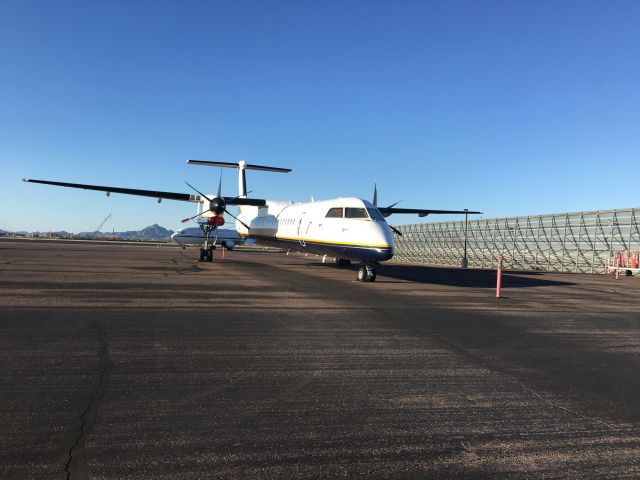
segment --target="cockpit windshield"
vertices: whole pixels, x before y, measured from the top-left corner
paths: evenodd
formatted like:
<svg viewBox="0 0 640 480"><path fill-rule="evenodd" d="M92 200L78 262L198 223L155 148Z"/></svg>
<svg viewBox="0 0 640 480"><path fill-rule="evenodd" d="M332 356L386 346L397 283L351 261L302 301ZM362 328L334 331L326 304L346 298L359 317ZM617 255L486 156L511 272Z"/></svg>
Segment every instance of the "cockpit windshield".
<svg viewBox="0 0 640 480"><path fill-rule="evenodd" d="M343 218L343 208L339 207L335 207L337 208L332 208L327 212L326 217L327 218Z"/></svg>
<svg viewBox="0 0 640 480"><path fill-rule="evenodd" d="M376 221L384 221L384 218L376 208L345 207L335 207L328 210L325 218L335 218L358 219L363 219L367 220L370 218Z"/></svg>
<svg viewBox="0 0 640 480"><path fill-rule="evenodd" d="M374 221L378 221L385 222L384 218L377 208L367 208L367 210L370 216Z"/></svg>
<svg viewBox="0 0 640 480"><path fill-rule="evenodd" d="M345 218L358 219L368 219L368 217L367 212L365 208L356 208L346 207L345 210Z"/></svg>

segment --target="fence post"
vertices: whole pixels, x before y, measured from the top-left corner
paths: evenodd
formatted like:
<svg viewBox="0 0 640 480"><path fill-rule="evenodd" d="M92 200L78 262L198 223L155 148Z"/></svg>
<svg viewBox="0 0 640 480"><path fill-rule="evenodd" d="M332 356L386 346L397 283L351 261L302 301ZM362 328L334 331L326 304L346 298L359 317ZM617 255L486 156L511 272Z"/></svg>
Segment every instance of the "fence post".
<svg viewBox="0 0 640 480"><path fill-rule="evenodd" d="M496 289L496 298L501 298L501 287L502 273L503 257L501 254L498 258L497 280Z"/></svg>

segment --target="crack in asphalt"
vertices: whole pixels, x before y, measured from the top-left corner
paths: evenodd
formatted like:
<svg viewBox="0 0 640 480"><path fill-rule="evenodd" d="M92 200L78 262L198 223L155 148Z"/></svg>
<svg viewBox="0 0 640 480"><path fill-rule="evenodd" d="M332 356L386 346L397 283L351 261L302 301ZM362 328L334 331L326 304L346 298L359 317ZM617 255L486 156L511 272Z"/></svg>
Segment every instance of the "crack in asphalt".
<svg viewBox="0 0 640 480"><path fill-rule="evenodd" d="M537 392L527 386L515 376L511 375L515 382L519 384L523 390L533 395L543 402L552 407L563 411L582 419L600 424L624 437L634 440L636 437L628 434L615 426L611 424L592 416L589 416L549 400Z"/></svg>
<svg viewBox="0 0 640 480"><path fill-rule="evenodd" d="M98 408L104 395L109 378L112 365L109 352L109 346L108 342L111 331L110 321L106 318L101 326L95 320L92 327L97 330L98 334L100 348L98 353L100 361L100 370L97 384L89 400L88 404L80 416L80 428L77 436L71 447L68 451L68 457L65 467L66 480L79 479L89 479L89 474L84 451L84 446L94 424L97 414Z"/></svg>

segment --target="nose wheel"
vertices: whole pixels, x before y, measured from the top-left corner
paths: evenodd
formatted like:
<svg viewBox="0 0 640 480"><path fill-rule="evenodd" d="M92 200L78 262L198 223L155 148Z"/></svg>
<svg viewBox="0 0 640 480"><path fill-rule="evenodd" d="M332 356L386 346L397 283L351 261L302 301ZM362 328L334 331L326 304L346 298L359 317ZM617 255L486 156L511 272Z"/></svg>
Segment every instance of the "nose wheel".
<svg viewBox="0 0 640 480"><path fill-rule="evenodd" d="M358 270L357 276L357 280L361 282L374 282L376 278L376 272L374 266L375 265L367 264L361 266Z"/></svg>
<svg viewBox="0 0 640 480"><path fill-rule="evenodd" d="M208 248L201 248L200 251L200 255L199 260L201 261L205 261L212 262L213 258L213 249L210 245Z"/></svg>

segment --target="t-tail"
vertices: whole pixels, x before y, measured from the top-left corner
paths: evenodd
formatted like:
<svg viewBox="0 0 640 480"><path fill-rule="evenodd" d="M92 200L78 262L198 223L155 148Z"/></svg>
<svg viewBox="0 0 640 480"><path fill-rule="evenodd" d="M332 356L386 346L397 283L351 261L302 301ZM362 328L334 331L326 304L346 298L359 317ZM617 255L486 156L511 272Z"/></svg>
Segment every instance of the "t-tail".
<svg viewBox="0 0 640 480"><path fill-rule="evenodd" d="M246 174L246 170L256 170L286 173L291 172L291 169L267 166L251 164L248 164L246 161L242 160L237 163L227 162L219 162L199 160L188 160L187 163L193 165L197 165L228 168L238 168L238 198L247 198Z"/></svg>

